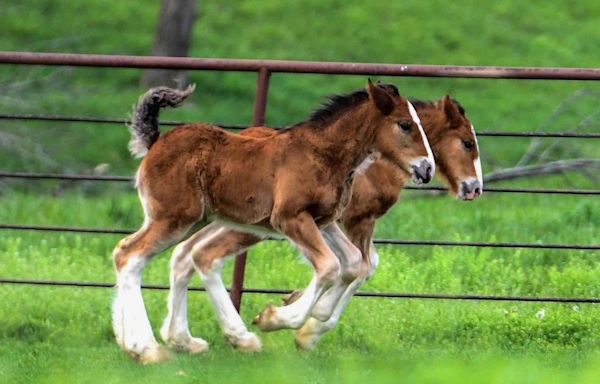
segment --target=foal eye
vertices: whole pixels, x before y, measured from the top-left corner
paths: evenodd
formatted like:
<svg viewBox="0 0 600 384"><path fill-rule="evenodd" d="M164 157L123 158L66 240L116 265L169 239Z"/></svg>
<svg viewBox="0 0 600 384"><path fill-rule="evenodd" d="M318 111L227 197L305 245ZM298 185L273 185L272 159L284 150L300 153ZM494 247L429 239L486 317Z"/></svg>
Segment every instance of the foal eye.
<svg viewBox="0 0 600 384"><path fill-rule="evenodd" d="M412 126L411 123L407 122L399 122L398 124L402 130L406 132L410 132L412 130Z"/></svg>
<svg viewBox="0 0 600 384"><path fill-rule="evenodd" d="M466 140L462 140L462 141L464 147L467 151L471 151L474 147L474 143L472 141Z"/></svg>

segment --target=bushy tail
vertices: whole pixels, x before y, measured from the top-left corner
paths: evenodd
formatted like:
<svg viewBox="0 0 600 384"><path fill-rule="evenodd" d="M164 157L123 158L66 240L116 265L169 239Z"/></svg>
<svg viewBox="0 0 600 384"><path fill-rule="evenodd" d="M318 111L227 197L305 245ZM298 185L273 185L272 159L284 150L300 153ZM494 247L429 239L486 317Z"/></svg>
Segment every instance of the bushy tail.
<svg viewBox="0 0 600 384"><path fill-rule="evenodd" d="M129 127L132 137L129 143L129 149L132 155L139 158L145 156L150 148L156 141L160 135L158 123L158 117L161 108L168 107L178 107L195 89L195 85L190 85L184 90L179 90L166 87L160 87L152 88L140 97L132 113L131 123Z"/></svg>

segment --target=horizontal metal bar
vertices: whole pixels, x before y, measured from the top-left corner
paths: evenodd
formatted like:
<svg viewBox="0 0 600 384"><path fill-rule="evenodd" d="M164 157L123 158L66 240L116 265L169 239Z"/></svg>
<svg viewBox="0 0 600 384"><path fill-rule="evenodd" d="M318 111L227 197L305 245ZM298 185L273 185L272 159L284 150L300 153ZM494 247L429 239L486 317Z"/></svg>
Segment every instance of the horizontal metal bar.
<svg viewBox="0 0 600 384"><path fill-rule="evenodd" d="M509 296L489 295L463 294L440 294L418 293L380 292L359 292L354 296L370 298L393 298L416 299L459 300L494 301L512 301L535 302L574 303L600 303L600 298L574 297ZM4 278L0 280L0 284L15 285L26 285L60 287L101 288L114 288L114 283L96 282L68 281L19 279ZM290 290L280 289L244 288L244 293L267 294L281 295L290 293ZM145 284L141 288L153 290L168 290L169 286L163 285ZM195 287L189 287L189 291L201 292L205 292L205 288Z"/></svg>
<svg viewBox="0 0 600 384"><path fill-rule="evenodd" d="M5 224L0 224L0 230L4 229L7 230L23 230L28 231L61 232L85 233L98 234L113 234L128 235L134 232L136 230L128 229L119 229L97 228L72 227L64 226L51 226L29 225Z"/></svg>
<svg viewBox="0 0 600 384"><path fill-rule="evenodd" d="M410 240L388 239L375 239L373 243L380 245L404 245L427 246L439 246L462 247L477 247L500 248L518 248L541 249L583 250L600 250L600 245L587 245L565 244L537 244L533 243L497 242L469 242L455 241L433 240Z"/></svg>
<svg viewBox="0 0 600 384"><path fill-rule="evenodd" d="M107 55L51 53L21 52L0 52L0 64L43 65L94 67L145 68L180 69L222 71L248 71L257 72L263 69L272 72L363 75L465 78L522 79L590 80L600 80L600 69L594 68L513 67L481 66L425 65L334 62L223 59L213 58L163 57L149 56Z"/></svg>
<svg viewBox="0 0 600 384"><path fill-rule="evenodd" d="M375 239L374 243L380 245L430 246L470 247L507 248L549 249L560 250L586 250L595 251L600 250L600 245L555 244L516 243L512 242L468 242L435 240L411 240L389 239ZM40 231L63 232L85 233L106 234L131 234L136 230L130 229L113 229L93 228L73 227L51 226L28 225L12 224L0 224L0 230L23 230ZM279 241L282 239L274 238L270 238L266 240Z"/></svg>
<svg viewBox="0 0 600 384"><path fill-rule="evenodd" d="M49 115L27 114L18 114L4 113L0 115L0 119L5 120L16 120L37 121L60 122L76 122L89 123L108 124L123 125L131 123L129 119L121 118L102 117L84 116L71 116ZM185 124L184 122L168 121L161 121L160 125L171 125L176 126Z"/></svg>
<svg viewBox="0 0 600 384"><path fill-rule="evenodd" d="M134 182L133 177L112 175L85 175L65 174L43 173L15 172L0 172L0 178L44 179L51 180L86 181ZM485 192L500 193L518 193L541 194L579 195L600 195L600 190L584 189L542 189L520 188L497 188L491 187L485 189ZM446 191L446 187L421 187L407 186L403 189L422 191Z"/></svg>
<svg viewBox="0 0 600 384"><path fill-rule="evenodd" d="M589 133L567 132L514 132L492 131L477 131L476 133L477 137L506 137L517 138L521 137L540 138L578 138L585 139L594 138L592 139L600 138L600 133Z"/></svg>
<svg viewBox="0 0 600 384"><path fill-rule="evenodd" d="M600 195L600 190L586 189L555 189L533 188L507 188L489 187L485 187L484 192L487 193L515 193L519 194L523 193L532 194L548 194L571 195ZM447 191L447 188L443 187L421 187L407 186L403 188L409 190L432 191ZM2 175L0 172L0 178Z"/></svg>
<svg viewBox="0 0 600 384"><path fill-rule="evenodd" d="M60 180L85 181L103 181L126 182L133 182L135 178L127 176L105 175L92 175L70 174L37 173L21 172L0 172L0 178L12 178L35 179Z"/></svg>
<svg viewBox="0 0 600 384"><path fill-rule="evenodd" d="M75 122L124 125L130 123L130 120L121 118L92 117L88 116L69 116L47 115L21 114L9 114L5 113L0 115L0 120L14 120L37 121L60 122ZM509 137L519 138L524 137L547 138L570 138L595 139L600 138L600 133L555 132L515 132L493 131L482 131L477 133L478 137ZM248 126L234 125L226 125L215 123L215 125L232 130L242 130L248 128ZM190 122L178 121L161 121L160 124L166 126L176 126L188 124ZM272 127L275 129L282 129L279 127Z"/></svg>

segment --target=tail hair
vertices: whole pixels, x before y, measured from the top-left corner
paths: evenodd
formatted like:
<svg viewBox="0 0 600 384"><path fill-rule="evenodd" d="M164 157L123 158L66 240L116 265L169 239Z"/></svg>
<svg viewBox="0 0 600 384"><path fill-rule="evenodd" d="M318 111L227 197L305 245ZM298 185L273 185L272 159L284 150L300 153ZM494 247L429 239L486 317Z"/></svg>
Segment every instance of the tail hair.
<svg viewBox="0 0 600 384"><path fill-rule="evenodd" d="M132 135L129 145L129 149L133 156L140 158L145 156L153 144L158 140L160 133L159 131L158 120L160 109L166 107L170 107L177 108L195 89L195 83L189 86L184 90L179 90L166 87L158 87L150 89L140 97L132 112L131 122L128 127Z"/></svg>

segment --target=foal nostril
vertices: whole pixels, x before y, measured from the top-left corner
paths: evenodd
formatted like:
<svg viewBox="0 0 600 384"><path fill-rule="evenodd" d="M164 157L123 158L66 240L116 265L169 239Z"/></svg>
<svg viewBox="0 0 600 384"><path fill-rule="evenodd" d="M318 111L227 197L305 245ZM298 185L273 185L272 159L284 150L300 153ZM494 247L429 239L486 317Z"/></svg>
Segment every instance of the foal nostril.
<svg viewBox="0 0 600 384"><path fill-rule="evenodd" d="M428 163L427 162L426 175L427 179L430 180L431 180L432 176L432 166Z"/></svg>
<svg viewBox="0 0 600 384"><path fill-rule="evenodd" d="M432 175L432 167L428 160L423 160L420 164L418 168L418 176L424 183L428 183L431 179Z"/></svg>
<svg viewBox="0 0 600 384"><path fill-rule="evenodd" d="M481 195L482 193L482 186L479 180L472 181L471 188L474 193L475 197L477 197Z"/></svg>
<svg viewBox="0 0 600 384"><path fill-rule="evenodd" d="M464 181L461 183L461 187L463 194L467 195L467 194L471 193L471 189L469 183L468 183Z"/></svg>

